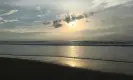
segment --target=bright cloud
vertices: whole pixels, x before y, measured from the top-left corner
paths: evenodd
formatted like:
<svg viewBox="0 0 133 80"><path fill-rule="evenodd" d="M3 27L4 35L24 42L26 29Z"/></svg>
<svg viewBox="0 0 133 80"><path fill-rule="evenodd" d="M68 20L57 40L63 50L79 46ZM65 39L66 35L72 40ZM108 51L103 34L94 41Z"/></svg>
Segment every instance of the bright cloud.
<svg viewBox="0 0 133 80"><path fill-rule="evenodd" d="M128 2L133 0L93 0L92 3L93 3L93 7L97 7L101 5L105 7L110 7L118 5L127 3Z"/></svg>
<svg viewBox="0 0 133 80"><path fill-rule="evenodd" d="M10 15L15 13L19 11L17 10L11 10L8 12L0 15L1 16Z"/></svg>
<svg viewBox="0 0 133 80"><path fill-rule="evenodd" d="M12 5L21 6L31 6L42 5L55 3L55 1L53 0L28 0L28 2L27 4L27 0L20 0L12 2Z"/></svg>

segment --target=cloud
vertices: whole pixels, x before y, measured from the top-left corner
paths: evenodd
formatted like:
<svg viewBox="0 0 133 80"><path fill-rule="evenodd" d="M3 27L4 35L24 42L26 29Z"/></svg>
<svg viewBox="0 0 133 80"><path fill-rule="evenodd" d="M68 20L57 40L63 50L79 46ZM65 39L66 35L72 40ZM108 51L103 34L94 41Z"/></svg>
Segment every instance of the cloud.
<svg viewBox="0 0 133 80"><path fill-rule="evenodd" d="M93 3L93 7L105 6L104 7L106 8L119 5L122 4L128 3L129 2L133 0L93 0L92 3Z"/></svg>
<svg viewBox="0 0 133 80"><path fill-rule="evenodd" d="M10 11L0 15L0 16L4 16L13 14L19 11L17 10L10 10Z"/></svg>
<svg viewBox="0 0 133 80"><path fill-rule="evenodd" d="M4 22L3 18L1 16L0 18L0 24L3 24Z"/></svg>
<svg viewBox="0 0 133 80"><path fill-rule="evenodd" d="M20 20L14 19L10 20L4 20L5 23L10 22L16 22Z"/></svg>
<svg viewBox="0 0 133 80"><path fill-rule="evenodd" d="M41 8L42 7L38 6L37 5L36 10L41 10Z"/></svg>
<svg viewBox="0 0 133 80"><path fill-rule="evenodd" d="M3 11L5 10L0 10L0 12Z"/></svg>
<svg viewBox="0 0 133 80"><path fill-rule="evenodd" d="M1 18L0 16L0 20L3 20L2 16Z"/></svg>
<svg viewBox="0 0 133 80"><path fill-rule="evenodd" d="M26 34L26 35L23 35L23 37L27 36L27 35L26 33L31 34L29 33L34 33L33 38L37 38L35 36L36 32L39 37L42 38L56 39L56 36L60 38L62 38L65 34L65 38L67 35L68 39L71 37L71 39L79 39L80 36L80 39L91 39L93 37L105 36L105 40L106 39L108 38L106 36L114 35L110 38L107 39L112 39L112 37L117 36L115 35L119 36L119 35L123 36L120 31L125 30L124 33L125 35L125 32L129 32L126 28L128 27L120 27L115 24L118 23L127 25L127 23L133 20L128 21L126 21L130 19L128 17L125 22L124 20L120 22L119 22L120 20L116 18L121 16L117 16L119 15L121 15L125 17L125 12L129 12L125 10L127 10L127 7L126 9L122 7L123 11L120 10L122 9L116 9L116 7L112 9L109 9L109 7L113 7L119 5L128 3L132 0L92 0L92 5L91 5L87 7L87 5L90 1L85 2L80 0L82 2L78 2L79 1L77 0L72 0L73 1L67 0L65 3L65 0L62 0L60 3L60 7L64 9L75 11L73 10L86 10L87 8L90 9L92 7L99 9L100 8L107 8L108 12L102 13L98 15L93 16L93 18L96 17L96 19L102 20L102 19L106 21L99 21L102 23L97 24L98 22L96 23L97 25L90 25L85 33L84 31L81 35L81 32L80 31L78 36L77 33L73 34L73 35L66 33L60 32L63 30L58 29L54 29L54 27L43 26L41 27L37 25L35 27L35 24L33 29L33 26L29 26L25 27L26 26L20 26L21 21L19 24L19 26L12 27L9 25L7 26L4 24L4 30L0 29L0 31L4 31L10 34L11 33L9 32L14 33L19 36L17 33L22 33ZM10 4L13 5L23 7L31 7L36 10L40 11L43 10L43 7L41 6L52 5L53 7L52 3L54 4L58 4L60 0L56 0L58 1L56 2L53 0L29 0L30 3L27 3L27 0L16 0L18 1L14 1ZM5 17L5 15L10 15L15 13L19 11L14 9L9 11L8 12L1 15L0 16L2 16L4 16L3 18L1 17L0 18L0 20L4 20L3 19ZM14 22L19 20L5 20L4 19L5 23L9 22ZM36 14L36 16L41 18L45 16L44 14ZM112 15L111 17L110 14L113 14L113 17L115 12L116 13L117 17L112 19ZM33 18L32 15L30 15L33 14L30 10L31 14L27 16L25 17L28 18ZM114 28L114 27L109 28L109 24L112 24L113 21L113 26L118 26ZM36 23L40 23L42 21L40 20L35 20L34 22ZM103 26L101 27L99 27L99 24L100 24L103 23ZM27 22L29 25L28 20L21 24L23 24ZM18 16L23 18L24 18L24 16ZM7 35L7 38L11 36ZM13 23L13 26L15 25L17 25ZM11 28L9 30L8 26ZM127 35L132 35L127 33ZM3 23L4 22L0 23L1 24L3 24ZM124 37L120 38L123 39ZM26 13L25 13L23 14L28 14ZM15 34L11 35L14 36L14 35ZM1 26L2 27L3 29L3 26ZM116 31L117 33L114 32ZM41 34L39 33L42 32ZM27 12L26 10L25 12ZM96 22L95 20L94 22ZM91 24L90 22L89 24ZM90 27L92 26L92 28ZM88 36L89 34L89 38ZM124 13L121 13L122 12ZM9 16L8 17L9 19Z"/></svg>
<svg viewBox="0 0 133 80"><path fill-rule="evenodd" d="M2 24L10 22L15 22L20 21L16 19L8 20L4 20L4 19L0 17L0 24Z"/></svg>
<svg viewBox="0 0 133 80"><path fill-rule="evenodd" d="M15 6L13 5L17 6L29 8L33 8L37 10L40 10L42 6L45 7L49 8L48 7L48 5L53 7L55 9L60 9L66 11L77 11L75 12L79 11L83 11L90 10L91 12L91 10L93 11L94 10L107 8L115 6L122 4L128 3L129 2L133 0L56 0L56 3L55 0L28 0L30 3L27 3L27 0L15 0L17 1L14 1L10 4L9 5Z"/></svg>
<svg viewBox="0 0 133 80"><path fill-rule="evenodd" d="M21 6L25 7L23 6L33 6L42 5L50 4L54 3L52 4L57 3L53 0L28 0L28 2L27 4L27 0L20 0L12 2L11 6L12 5ZM38 9L39 9L39 8L38 7Z"/></svg>

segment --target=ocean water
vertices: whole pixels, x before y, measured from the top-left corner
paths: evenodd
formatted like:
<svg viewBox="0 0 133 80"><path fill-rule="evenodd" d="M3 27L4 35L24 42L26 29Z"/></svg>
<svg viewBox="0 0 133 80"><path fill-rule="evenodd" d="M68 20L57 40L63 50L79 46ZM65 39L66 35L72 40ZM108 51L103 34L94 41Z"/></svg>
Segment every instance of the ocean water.
<svg viewBox="0 0 133 80"><path fill-rule="evenodd" d="M7 57L18 58L23 59L36 60L44 62L50 62L62 65L73 67L83 68L88 69L96 70L100 71L109 72L121 73L126 74L133 75L133 54L133 47L129 46L131 47L125 46L127 47L119 46L53 46L35 45L0 45L0 57Z"/></svg>
<svg viewBox="0 0 133 80"><path fill-rule="evenodd" d="M17 56L22 55L28 55L35 56L33 55L48 56L55 56L60 57L60 56L64 57L68 57L83 58L92 58L97 59L114 60L120 60L129 61L133 62L133 47L129 46L131 47L113 46L52 46L36 45L0 45L0 54L4 54L7 55L5 54L19 55Z"/></svg>

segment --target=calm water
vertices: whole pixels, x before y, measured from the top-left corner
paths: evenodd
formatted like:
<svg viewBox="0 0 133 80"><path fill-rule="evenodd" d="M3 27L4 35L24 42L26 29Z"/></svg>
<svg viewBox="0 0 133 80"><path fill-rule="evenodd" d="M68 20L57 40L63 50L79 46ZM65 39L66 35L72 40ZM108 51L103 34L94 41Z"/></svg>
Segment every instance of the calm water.
<svg viewBox="0 0 133 80"><path fill-rule="evenodd" d="M117 60L124 61L133 62L133 47L124 47L116 46L118 47L108 46L109 47L105 46L42 46L36 45L32 46L26 45L0 45L0 56L9 57L15 57L25 59L30 59L42 61L55 62L53 63L61 64L73 67L77 67L90 69L103 71L108 72L113 72L129 74L133 75L133 63L122 62L118 62L106 61L104 60ZM75 59L77 58L92 58L90 59ZM102 59L100 60L91 60L93 59ZM9 54L10 55L5 55L5 54ZM38 56L39 55L43 55L42 56ZM34 55L38 55L36 56ZM22 56L19 56L20 55ZM27 55L29 56L26 56ZM57 57L54 57L55 56ZM103 60L105 61L102 61Z"/></svg>
<svg viewBox="0 0 133 80"><path fill-rule="evenodd" d="M133 61L133 47L126 47L128 46L124 47L116 46L117 47L111 46L45 46L33 45L35 46L31 45L32 46L24 45L0 45L0 54L5 54L22 55L35 55L52 56L60 56L69 57L86 58L93 58L112 60L120 60Z"/></svg>

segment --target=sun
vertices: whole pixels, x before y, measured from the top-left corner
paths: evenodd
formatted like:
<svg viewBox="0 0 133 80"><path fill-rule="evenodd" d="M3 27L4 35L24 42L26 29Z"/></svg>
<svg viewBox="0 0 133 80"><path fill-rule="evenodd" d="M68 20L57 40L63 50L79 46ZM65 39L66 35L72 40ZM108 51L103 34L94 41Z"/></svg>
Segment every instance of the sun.
<svg viewBox="0 0 133 80"><path fill-rule="evenodd" d="M77 27L76 23L77 25L76 21L73 21L69 23L68 24L69 31L74 32L76 29L76 25Z"/></svg>
<svg viewBox="0 0 133 80"><path fill-rule="evenodd" d="M59 28L61 30L59 31L66 32L73 32L71 33L81 31L86 29L87 23L86 25L86 20L82 19L80 20L76 20L69 22L71 23L63 22L62 25L63 23L63 27Z"/></svg>
<svg viewBox="0 0 133 80"><path fill-rule="evenodd" d="M76 28L77 22L75 21L71 21L73 22L68 23L68 27L71 29Z"/></svg>
<svg viewBox="0 0 133 80"><path fill-rule="evenodd" d="M69 23L69 27L72 27L77 23L74 21Z"/></svg>

